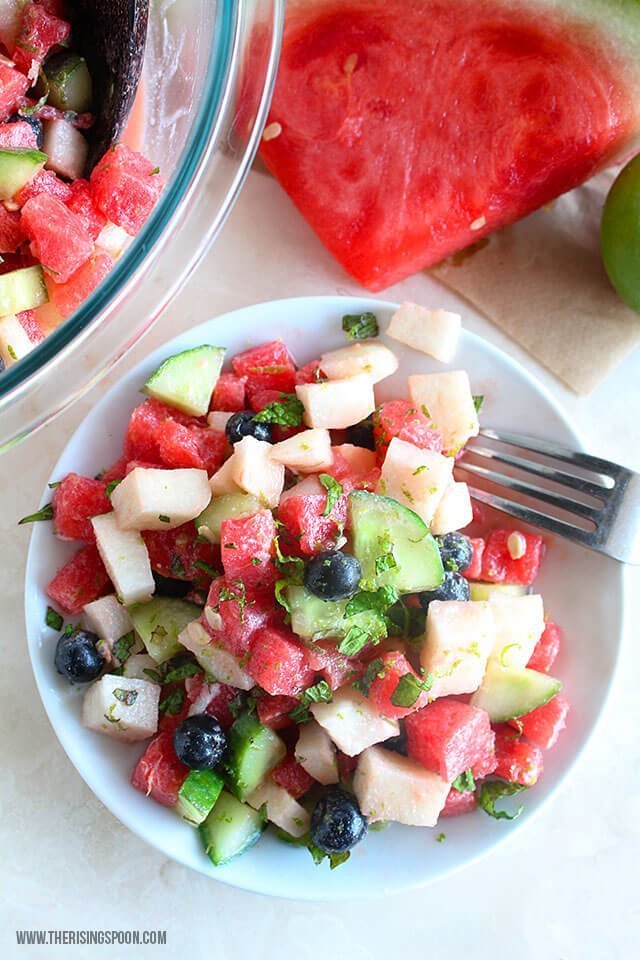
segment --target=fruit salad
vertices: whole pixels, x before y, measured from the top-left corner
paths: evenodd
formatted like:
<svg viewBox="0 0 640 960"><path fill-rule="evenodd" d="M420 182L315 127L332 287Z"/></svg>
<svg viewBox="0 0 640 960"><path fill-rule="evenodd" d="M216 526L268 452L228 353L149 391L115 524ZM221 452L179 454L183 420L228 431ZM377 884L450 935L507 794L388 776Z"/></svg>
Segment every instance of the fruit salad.
<svg viewBox="0 0 640 960"><path fill-rule="evenodd" d="M143 386L147 396L130 414L120 458L95 478L70 474L55 480L51 503L24 521L51 520L56 537L77 542L79 548L49 583L47 618L55 667L66 681L83 687L82 724L97 735L142 746L131 776L132 788L172 810L202 837L203 851L217 867L251 848L268 825L280 838L337 867L371 831L392 822L431 829L433 839L444 840L443 820L463 814L512 819L522 810L508 798L537 783L545 755L565 725L568 705L550 671L561 645L561 629L545 616L542 597L532 590L545 551L541 536L519 529L492 529L474 510L466 484L456 479L456 458L479 428L478 407L467 373L443 365L454 359L460 316L405 303L392 317L385 340L402 342L441 361L439 372L410 374L404 395L380 402L377 385L399 369L395 353L382 339L373 313L344 316L345 344L300 367L280 339L228 357L222 347L205 344L168 357Z"/></svg>
<svg viewBox="0 0 640 960"><path fill-rule="evenodd" d="M73 50L73 35L64 0L12 0L0 10L0 369L16 363L77 308L103 280L132 236L140 230L159 197L164 183L157 166L122 143L115 144L84 179L96 98L86 60Z"/></svg>

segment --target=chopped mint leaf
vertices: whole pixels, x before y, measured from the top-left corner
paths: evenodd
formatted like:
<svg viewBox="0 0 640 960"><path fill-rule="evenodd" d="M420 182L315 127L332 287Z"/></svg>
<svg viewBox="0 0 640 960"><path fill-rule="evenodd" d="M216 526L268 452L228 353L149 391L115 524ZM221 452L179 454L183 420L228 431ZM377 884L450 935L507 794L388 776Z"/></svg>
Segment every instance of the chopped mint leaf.
<svg viewBox="0 0 640 960"><path fill-rule="evenodd" d="M287 613L291 614L291 608L286 594L286 590L289 584L288 579L281 579L275 582L275 598L278 603L286 609Z"/></svg>
<svg viewBox="0 0 640 960"><path fill-rule="evenodd" d="M219 573L216 568L202 560L195 560L193 563L193 567L197 569L202 571L208 578L214 579L218 577Z"/></svg>
<svg viewBox="0 0 640 960"><path fill-rule="evenodd" d="M499 800L506 797L510 797L527 788L523 785L497 780L484 782L479 790L478 799L478 803L482 810L490 816L496 819L501 819L514 820L522 814L524 808L521 804L516 811L512 813L505 810L496 810L495 804Z"/></svg>
<svg viewBox="0 0 640 960"><path fill-rule="evenodd" d="M169 516L165 515L159 515L158 518L160 522L167 523L171 523L171 519Z"/></svg>
<svg viewBox="0 0 640 960"><path fill-rule="evenodd" d="M362 590L355 594L348 602L345 608L345 617L349 617L364 612L371 612L376 613L381 616L385 614L387 610L397 602L398 598L398 594L396 588L391 585L386 585L373 590Z"/></svg>
<svg viewBox="0 0 640 960"><path fill-rule="evenodd" d="M368 664L363 674L359 679L355 681L353 685L363 696L367 697L373 682L380 673L384 665L381 658L377 657Z"/></svg>
<svg viewBox="0 0 640 960"><path fill-rule="evenodd" d="M343 491L342 485L331 476L325 473L320 473L318 478L323 487L327 490L326 504L322 516L329 516L342 495Z"/></svg>
<svg viewBox="0 0 640 960"><path fill-rule="evenodd" d="M332 870L348 860L350 856L350 852L327 854L314 844L310 838L306 838L306 844L307 848L311 854L315 864L320 865L325 859L329 860L330 869Z"/></svg>
<svg viewBox="0 0 640 960"><path fill-rule="evenodd" d="M52 482L48 483L48 485L49 489L54 489L60 486L61 485L61 481L55 481L57 482Z"/></svg>
<svg viewBox="0 0 640 960"><path fill-rule="evenodd" d="M382 573L397 566L397 562L392 551L381 555L376 558L375 563L376 574Z"/></svg>
<svg viewBox="0 0 640 960"><path fill-rule="evenodd" d="M269 423L292 427L296 427L301 425L304 411L304 407L302 403L295 394L291 394L281 393L281 399L274 401L268 405L253 417L254 422Z"/></svg>
<svg viewBox="0 0 640 960"><path fill-rule="evenodd" d="M311 703L326 702L330 702L333 698L333 694L329 684L323 680L305 690L302 695L299 703L288 715L290 719L297 723L304 723L310 718L309 707Z"/></svg>
<svg viewBox="0 0 640 960"><path fill-rule="evenodd" d="M440 843L444 842L446 838L446 834L442 833L439 833L437 837L435 838L436 842Z"/></svg>
<svg viewBox="0 0 640 960"><path fill-rule="evenodd" d="M229 709L235 719L242 713L246 712L250 716L255 715L256 711L256 698L250 694L240 691L233 700L229 702Z"/></svg>
<svg viewBox="0 0 640 960"><path fill-rule="evenodd" d="M256 566L261 566L262 564L262 560L258 557L252 557L250 563L251 561L251 565Z"/></svg>
<svg viewBox="0 0 640 960"><path fill-rule="evenodd" d="M424 637L426 626L426 611L421 606L409 607L402 597L390 608L385 615L387 621L388 631L391 636L400 636L409 641L419 637Z"/></svg>
<svg viewBox="0 0 640 960"><path fill-rule="evenodd" d="M354 625L349 630L338 646L338 651L348 657L356 655L372 638L368 632Z"/></svg>
<svg viewBox="0 0 640 960"><path fill-rule="evenodd" d="M452 787L461 792L473 792L476 786L471 767L457 777L452 783Z"/></svg>
<svg viewBox="0 0 640 960"><path fill-rule="evenodd" d="M374 313L370 312L363 312L365 313L350 315L344 315L342 319L342 329L347 334L350 339L357 340L365 339L379 336L379 328L377 319Z"/></svg>
<svg viewBox="0 0 640 960"><path fill-rule="evenodd" d="M131 631L119 638L113 645L112 653L114 657L120 665L123 665L127 660L131 654L131 650L135 642L135 635L134 631Z"/></svg>
<svg viewBox="0 0 640 960"><path fill-rule="evenodd" d="M279 540L279 536L275 535L274 542L276 554L275 564L276 568L286 576L287 583L294 585L301 585L303 581L304 566L304 562L301 558L285 555L281 551Z"/></svg>
<svg viewBox="0 0 640 960"><path fill-rule="evenodd" d="M152 681L158 684L163 684L164 680L163 674L151 668L144 668L143 673L147 675Z"/></svg>
<svg viewBox="0 0 640 960"><path fill-rule="evenodd" d="M33 522L45 521L52 520L54 515L53 512L53 506L50 502L36 512L21 519L17 525L21 525Z"/></svg>
<svg viewBox="0 0 640 960"><path fill-rule="evenodd" d="M240 617L240 622L243 623L245 615L245 608L255 603L255 601L248 601L246 598L246 589L243 581L238 577L234 582L237 587L237 593L226 586L222 587L219 592L218 597L219 602L230 600L236 600L238 604Z"/></svg>
<svg viewBox="0 0 640 960"><path fill-rule="evenodd" d="M57 631L61 630L64 622L63 617L54 609L50 606L48 606L46 611L45 620L45 624L52 629Z"/></svg>
<svg viewBox="0 0 640 960"><path fill-rule="evenodd" d="M113 696L118 700L128 706L132 706L138 698L138 691L131 689L117 688L113 690Z"/></svg>
<svg viewBox="0 0 640 960"><path fill-rule="evenodd" d="M181 689L177 689L160 703L158 708L159 712L169 716L179 714L183 707L184 703L184 691Z"/></svg>
<svg viewBox="0 0 640 960"><path fill-rule="evenodd" d="M415 704L422 692L428 692L431 688L433 684L433 675L427 674L424 679L420 679L411 673L407 673L401 677L392 694L390 699L392 704L399 707L411 707Z"/></svg>
<svg viewBox="0 0 640 960"><path fill-rule="evenodd" d="M113 480L107 484L105 490L106 496L110 499L113 492L116 488L122 481L123 478L119 478Z"/></svg>
<svg viewBox="0 0 640 960"><path fill-rule="evenodd" d="M181 559L177 554L173 554L171 558L170 565L170 571L173 576L177 578L181 578L186 576L186 571Z"/></svg>
<svg viewBox="0 0 640 960"><path fill-rule="evenodd" d="M479 413L484 402L484 395L473 395L473 401L476 413Z"/></svg>
<svg viewBox="0 0 640 960"><path fill-rule="evenodd" d="M150 175L152 176L156 175L160 173L160 169L159 167L155 167L151 172Z"/></svg>
<svg viewBox="0 0 640 960"><path fill-rule="evenodd" d="M162 683L167 684L182 680L203 672L199 664L193 661L186 661L167 672Z"/></svg>

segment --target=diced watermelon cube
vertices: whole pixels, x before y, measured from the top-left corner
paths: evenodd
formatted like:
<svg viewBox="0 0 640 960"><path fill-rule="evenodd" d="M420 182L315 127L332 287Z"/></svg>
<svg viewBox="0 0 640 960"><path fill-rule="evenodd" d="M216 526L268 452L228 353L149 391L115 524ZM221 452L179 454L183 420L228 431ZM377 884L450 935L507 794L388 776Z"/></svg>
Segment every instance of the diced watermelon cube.
<svg viewBox="0 0 640 960"><path fill-rule="evenodd" d="M59 200L46 194L41 194L27 202L22 209L22 226L27 236L31 241L31 252L52 275L53 279L58 283L64 283L88 260L93 251L93 244L80 219Z"/></svg>
<svg viewBox="0 0 640 960"><path fill-rule="evenodd" d="M248 516L224 519L221 525L221 558L227 582L241 580L245 587L264 588L273 584L278 577L278 573L272 560L276 530L273 514L265 509Z"/></svg>
<svg viewBox="0 0 640 960"><path fill-rule="evenodd" d="M25 121L19 121L17 122L0 124L0 149L5 150L12 150L23 148L37 149L38 146L37 137L32 127Z"/></svg>
<svg viewBox="0 0 640 960"><path fill-rule="evenodd" d="M282 391L248 382L246 388L246 392L250 409L255 412L259 412L269 405L282 399Z"/></svg>
<svg viewBox="0 0 640 960"><path fill-rule="evenodd" d="M509 723L522 735L543 749L548 749L555 745L561 732L566 726L566 720L570 707L569 702L560 695L556 695L551 700L522 717Z"/></svg>
<svg viewBox="0 0 640 960"><path fill-rule="evenodd" d="M6 121L21 105L24 97L31 84L25 75L0 59L0 121Z"/></svg>
<svg viewBox="0 0 640 960"><path fill-rule="evenodd" d="M541 749L535 744L518 737L510 737L497 733L495 739L495 750L497 763L494 773L498 778L529 787L535 784L543 772L543 754Z"/></svg>
<svg viewBox="0 0 640 960"><path fill-rule="evenodd" d="M148 550L152 569L163 576L179 580L189 580L210 581L219 561L219 555L215 546L198 538L194 523L186 523L171 530L143 531L142 535Z"/></svg>
<svg viewBox="0 0 640 960"><path fill-rule="evenodd" d="M54 526L57 536L64 540L80 540L90 543L95 542L95 536L90 517L110 512L112 508L110 501L106 494L106 485L104 481L81 476L75 473L69 473L55 489L53 494Z"/></svg>
<svg viewBox="0 0 640 960"><path fill-rule="evenodd" d="M21 217L19 211L10 211L0 202L0 254L10 253L14 253L27 239L21 224Z"/></svg>
<svg viewBox="0 0 640 960"><path fill-rule="evenodd" d="M149 743L144 753L136 765L132 774L131 783L135 788L164 806L173 807L177 803L179 791L190 770L178 760L173 744L173 731L164 731L155 736Z"/></svg>
<svg viewBox="0 0 640 960"><path fill-rule="evenodd" d="M382 666L369 688L368 697L374 707L389 718L400 719L427 705L428 699L428 692L421 693L415 703L410 706L397 706L393 704L391 699L401 678L406 675L417 676L411 665L404 655L398 651L391 651L381 656Z"/></svg>
<svg viewBox="0 0 640 960"><path fill-rule="evenodd" d="M106 223L106 218L95 204L87 180L79 179L70 184L71 195L66 204L79 218L91 239L95 241Z"/></svg>
<svg viewBox="0 0 640 960"><path fill-rule="evenodd" d="M282 341L276 340L253 348L236 355L232 360L233 371L238 377L247 376L247 392L250 400L252 391L257 388L268 389L290 393L294 392L296 371L294 362Z"/></svg>
<svg viewBox="0 0 640 960"><path fill-rule="evenodd" d="M65 203L71 198L72 194L70 186L58 177L52 171L46 170L41 170L17 193L15 199L17 203L24 207L28 201L42 195L48 195Z"/></svg>
<svg viewBox="0 0 640 960"><path fill-rule="evenodd" d="M220 375L212 395L210 409L219 411L238 412L245 409L246 377L227 372Z"/></svg>
<svg viewBox="0 0 640 960"><path fill-rule="evenodd" d="M70 316L90 295L94 291L110 272L113 267L113 261L109 254L100 252L89 258L73 275L66 283L58 283L45 275L45 279L50 301L62 317Z"/></svg>
<svg viewBox="0 0 640 960"><path fill-rule="evenodd" d="M320 673L334 692L348 682L352 682L362 674L365 664L358 661L350 659L338 651L336 645L329 640L321 640L315 642L307 648L307 660L314 671Z"/></svg>
<svg viewBox="0 0 640 960"><path fill-rule="evenodd" d="M394 437L410 442L422 449L431 450L440 453L443 448L442 436L435 426L423 412L418 410L406 400L400 399L382 403L376 410L373 417L375 446L380 460L384 459L389 444Z"/></svg>
<svg viewBox="0 0 640 960"><path fill-rule="evenodd" d="M211 476L219 470L229 453L229 443L224 433L207 427L194 427L190 428L195 433L202 467Z"/></svg>
<svg viewBox="0 0 640 960"><path fill-rule="evenodd" d="M520 531L526 542L525 555L518 559L513 559L508 547L509 538L513 531L509 530L498 529L491 532L487 540L482 560L482 577L483 581L516 584L530 586L534 581L538 574L543 552L543 538L537 535Z"/></svg>
<svg viewBox="0 0 640 960"><path fill-rule="evenodd" d="M125 456L122 456L101 474L101 478L106 485L116 479L123 479L126 474L126 470L128 461Z"/></svg>
<svg viewBox="0 0 640 960"><path fill-rule="evenodd" d="M320 368L320 360L318 359L308 363L304 366L297 369L295 375L295 381L296 385L301 384L318 382L319 380L323 379Z"/></svg>
<svg viewBox="0 0 640 960"><path fill-rule="evenodd" d="M135 408L131 415L125 436L124 451L127 460L139 460L162 465L162 461L156 434L158 425L169 419L184 425L189 425L197 423L194 418L171 407L154 398L150 398Z"/></svg>
<svg viewBox="0 0 640 960"><path fill-rule="evenodd" d="M346 784L350 783L358 763L358 756L351 757L339 750L336 751L340 781Z"/></svg>
<svg viewBox="0 0 640 960"><path fill-rule="evenodd" d="M477 799L474 791L459 791L452 787L447 797L444 807L440 813L440 817L454 817L468 813L477 808Z"/></svg>
<svg viewBox="0 0 640 960"><path fill-rule="evenodd" d="M244 656L248 651L252 638L258 630L268 625L274 625L279 614L275 613L273 595L245 587L243 583L231 581L226 577L218 577L211 583L202 620L205 627L218 644L238 657ZM223 625L219 630L213 629L207 615L207 609L219 613Z"/></svg>
<svg viewBox="0 0 640 960"><path fill-rule="evenodd" d="M172 420L166 420L157 425L155 436L158 445L160 457L163 464L171 468L195 468L202 469L202 462L197 441L197 437L191 428Z"/></svg>
<svg viewBox="0 0 640 960"><path fill-rule="evenodd" d="M74 615L80 612L84 606L109 592L112 587L109 577L94 544L89 544L76 552L73 556L57 573L47 587L47 596L67 614Z"/></svg>
<svg viewBox="0 0 640 960"><path fill-rule="evenodd" d="M285 628L277 629L268 627L258 631L252 640L246 670L259 686L272 695L285 695L294 696L310 686L314 678L314 672L308 662L305 649L301 646L294 634Z"/></svg>
<svg viewBox="0 0 640 960"><path fill-rule="evenodd" d="M546 622L544 632L538 641L528 662L527 666L531 669L543 672L548 672L551 668L557 657L561 646L563 635L562 628L554 622L550 620Z"/></svg>
<svg viewBox="0 0 640 960"><path fill-rule="evenodd" d="M494 734L490 726L489 716L485 711L455 700L439 699L406 718L407 743L408 755L430 770L438 773L449 783L470 768L475 776L486 776L494 757Z"/></svg>
<svg viewBox="0 0 640 960"><path fill-rule="evenodd" d="M44 340L44 333L34 311L24 311L16 314L16 318L27 334L31 343L38 344Z"/></svg>
<svg viewBox="0 0 640 960"><path fill-rule="evenodd" d="M314 778L300 765L292 754L288 754L271 772L271 779L278 785L284 789L294 798L298 799L308 792L316 782Z"/></svg>
<svg viewBox="0 0 640 960"><path fill-rule="evenodd" d="M185 679L185 693L190 705L196 707L197 712L203 712L215 718L224 730L229 730L235 719L230 705L237 696L238 692L235 688L223 683L215 683L207 684L202 673Z"/></svg>
<svg viewBox="0 0 640 960"><path fill-rule="evenodd" d="M151 213L164 186L164 181L157 168L143 156L129 149L126 145L119 143L110 149L91 172L90 184L96 204L107 219L121 227L131 236L137 234Z"/></svg>
<svg viewBox="0 0 640 960"><path fill-rule="evenodd" d="M16 39L12 57L17 67L28 75L32 74L44 60L49 51L55 46L66 43L70 35L70 24L52 14L40 4L31 3L25 8L22 25Z"/></svg>
<svg viewBox="0 0 640 960"><path fill-rule="evenodd" d="M294 494L282 499L278 507L278 519L284 526L287 540L303 554L312 555L323 550L334 548L338 539L341 535L347 518L347 496L341 496L329 515L323 516L326 505L326 493L305 493L298 496Z"/></svg>
<svg viewBox="0 0 640 960"><path fill-rule="evenodd" d="M257 700L256 710L260 723L275 730L282 729L293 724L293 721L289 719L288 715L299 703L298 699L294 697L281 695L273 696L266 694Z"/></svg>
<svg viewBox="0 0 640 960"><path fill-rule="evenodd" d="M381 471L377 465L369 468L364 464L364 457L362 465L354 461L350 462L342 455L337 447L332 447L333 461L331 468L326 471L343 486L343 490L346 495L355 489L374 490L379 480Z"/></svg>
<svg viewBox="0 0 640 960"><path fill-rule="evenodd" d="M473 550L472 559L470 564L463 572L464 576L470 580L479 580L482 572L482 560L485 548L485 540L482 538L470 538L470 542Z"/></svg>

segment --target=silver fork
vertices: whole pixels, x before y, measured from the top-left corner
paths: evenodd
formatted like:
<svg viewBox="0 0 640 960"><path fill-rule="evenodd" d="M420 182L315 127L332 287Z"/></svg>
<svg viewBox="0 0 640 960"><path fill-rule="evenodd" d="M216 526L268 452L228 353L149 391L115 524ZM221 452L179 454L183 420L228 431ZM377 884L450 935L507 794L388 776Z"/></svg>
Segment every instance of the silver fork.
<svg viewBox="0 0 640 960"><path fill-rule="evenodd" d="M471 475L475 485L470 485L471 497L530 524L626 563L640 564L640 474L605 460L573 451L553 442L492 429L482 429L478 437L470 440L455 469Z"/></svg>

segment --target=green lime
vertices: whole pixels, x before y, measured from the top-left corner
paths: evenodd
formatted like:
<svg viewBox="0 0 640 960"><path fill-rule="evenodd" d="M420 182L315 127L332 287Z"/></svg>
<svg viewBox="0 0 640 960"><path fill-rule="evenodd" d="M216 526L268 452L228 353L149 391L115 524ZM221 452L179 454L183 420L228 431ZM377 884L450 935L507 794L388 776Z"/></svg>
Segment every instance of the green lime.
<svg viewBox="0 0 640 960"><path fill-rule="evenodd" d="M601 250L605 268L611 283L625 302L636 311L640 312L640 154L626 165L613 184L606 200L601 223Z"/></svg>

